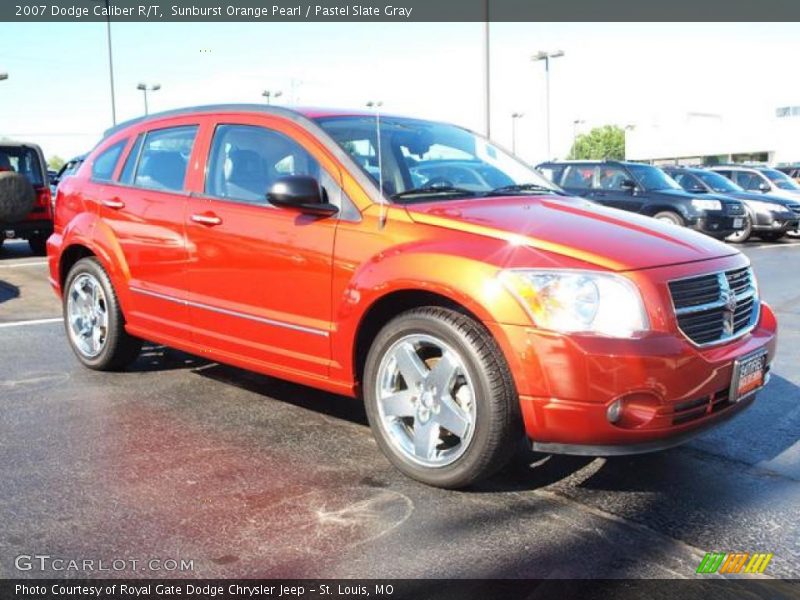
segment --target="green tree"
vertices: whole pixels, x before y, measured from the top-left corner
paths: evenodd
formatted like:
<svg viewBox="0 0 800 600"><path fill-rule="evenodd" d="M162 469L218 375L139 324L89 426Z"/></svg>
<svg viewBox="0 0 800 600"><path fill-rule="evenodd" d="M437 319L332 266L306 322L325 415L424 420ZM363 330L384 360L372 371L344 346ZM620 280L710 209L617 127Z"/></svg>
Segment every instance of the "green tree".
<svg viewBox="0 0 800 600"><path fill-rule="evenodd" d="M59 171L66 161L58 155L52 155L48 160L48 164L49 168L55 171Z"/></svg>
<svg viewBox="0 0 800 600"><path fill-rule="evenodd" d="M574 142L569 154L568 158L583 160L589 159L600 160L604 159L625 160L625 133L622 128L614 125L593 128L589 133L579 135Z"/></svg>

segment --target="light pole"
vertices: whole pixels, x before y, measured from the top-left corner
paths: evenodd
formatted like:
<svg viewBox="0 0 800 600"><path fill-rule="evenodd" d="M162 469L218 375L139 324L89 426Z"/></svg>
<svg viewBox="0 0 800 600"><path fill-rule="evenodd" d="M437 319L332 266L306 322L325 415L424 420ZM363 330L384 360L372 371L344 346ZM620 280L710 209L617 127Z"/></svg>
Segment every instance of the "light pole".
<svg viewBox="0 0 800 600"><path fill-rule="evenodd" d="M577 141L579 127L584 124L586 120L576 119L573 122L573 143L572 145L574 150L575 145Z"/></svg>
<svg viewBox="0 0 800 600"><path fill-rule="evenodd" d="M484 80L485 108L485 133L488 140L491 136L491 108L490 85L490 32L489 9L489 0L484 0L485 19L484 28L484 61L485 65Z"/></svg>
<svg viewBox="0 0 800 600"><path fill-rule="evenodd" d="M516 156L516 129L517 121L523 117L524 117L524 113L515 112L511 114L512 122L512 153Z"/></svg>
<svg viewBox="0 0 800 600"><path fill-rule="evenodd" d="M112 46L111 27L111 21L110 0L94 0L103 2L105 6L105 12L107 19L107 43L109 67L110 86L111 96L112 121L113 125L116 125L115 90L114 79Z"/></svg>
<svg viewBox="0 0 800 600"><path fill-rule="evenodd" d="M137 86L137 90L143 91L144 101L145 115L148 115L148 102L147 95L148 91L154 92L160 90L161 87L160 84L156 84L149 86L144 83L139 83Z"/></svg>
<svg viewBox="0 0 800 600"><path fill-rule="evenodd" d="M277 99L278 97L282 96L282 91L276 91L266 90L262 92L262 96L266 98L267 105L271 105L271 99L273 98Z"/></svg>
<svg viewBox="0 0 800 600"><path fill-rule="evenodd" d="M545 61L546 93L546 130L547 158L549 161L551 158L551 135L550 112L550 60L564 56L564 51L558 50L553 52L543 51L539 51L530 58L533 62Z"/></svg>

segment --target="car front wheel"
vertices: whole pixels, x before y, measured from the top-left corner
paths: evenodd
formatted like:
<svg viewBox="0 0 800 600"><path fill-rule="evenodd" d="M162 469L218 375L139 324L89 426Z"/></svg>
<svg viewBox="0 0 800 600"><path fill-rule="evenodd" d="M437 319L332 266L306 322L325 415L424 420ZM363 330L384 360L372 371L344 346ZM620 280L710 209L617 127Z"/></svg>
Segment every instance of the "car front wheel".
<svg viewBox="0 0 800 600"><path fill-rule="evenodd" d="M493 339L483 326L464 314L448 309L429 307L408 311L395 318L380 331L368 354L364 376L364 397L370 425L382 451L397 468L408 476L431 485L447 488L465 487L490 475L502 467L513 454L522 435L518 399L510 373L503 356Z"/></svg>
<svg viewBox="0 0 800 600"><path fill-rule="evenodd" d="M136 359L141 349L142 341L131 336L124 329L125 321L113 286L106 272L96 258L88 257L80 260L70 270L64 287L63 308L67 336L74 353L83 364L91 369L109 371L123 368Z"/></svg>

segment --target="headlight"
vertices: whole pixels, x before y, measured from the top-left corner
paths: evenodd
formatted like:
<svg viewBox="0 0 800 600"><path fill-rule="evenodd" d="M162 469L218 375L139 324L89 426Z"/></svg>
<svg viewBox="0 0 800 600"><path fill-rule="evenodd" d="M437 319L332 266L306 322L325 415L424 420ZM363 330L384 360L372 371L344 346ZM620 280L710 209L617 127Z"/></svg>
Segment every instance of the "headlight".
<svg viewBox="0 0 800 600"><path fill-rule="evenodd" d="M757 212L787 212L789 209L782 205L767 202L755 201L750 201Z"/></svg>
<svg viewBox="0 0 800 600"><path fill-rule="evenodd" d="M691 203L693 207L699 210L707 210L718 211L722 209L722 205L720 201L716 200L708 199L692 199Z"/></svg>
<svg viewBox="0 0 800 600"><path fill-rule="evenodd" d="M501 272L500 278L526 309L537 327L565 333L592 333L611 337L628 338L649 329L649 323L638 288L626 278L611 274L588 271L560 271L513 269Z"/></svg>

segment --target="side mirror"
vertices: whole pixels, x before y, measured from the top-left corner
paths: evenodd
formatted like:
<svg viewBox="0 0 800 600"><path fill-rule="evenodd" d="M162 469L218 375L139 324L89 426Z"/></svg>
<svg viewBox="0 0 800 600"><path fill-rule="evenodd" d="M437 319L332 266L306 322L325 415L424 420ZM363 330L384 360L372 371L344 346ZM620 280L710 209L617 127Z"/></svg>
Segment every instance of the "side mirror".
<svg viewBox="0 0 800 600"><path fill-rule="evenodd" d="M302 213L323 216L330 216L335 214L340 210L337 206L327 202L323 199L318 181L314 177L296 175L280 177L276 180L267 193L267 200L275 206L295 209Z"/></svg>
<svg viewBox="0 0 800 600"><path fill-rule="evenodd" d="M769 184L765 182L761 182L758 186L758 190L764 193L765 193L769 192L771 188Z"/></svg>
<svg viewBox="0 0 800 600"><path fill-rule="evenodd" d="M620 184L620 188L631 193L635 192L637 190L637 186L634 181L630 179L625 179Z"/></svg>

